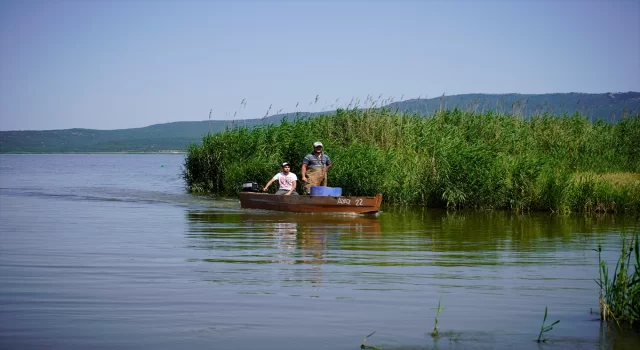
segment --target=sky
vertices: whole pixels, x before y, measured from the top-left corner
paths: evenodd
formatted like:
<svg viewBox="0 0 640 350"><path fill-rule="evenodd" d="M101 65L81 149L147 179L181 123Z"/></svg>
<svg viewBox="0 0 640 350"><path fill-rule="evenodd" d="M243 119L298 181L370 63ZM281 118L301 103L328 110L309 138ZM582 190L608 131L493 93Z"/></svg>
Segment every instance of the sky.
<svg viewBox="0 0 640 350"><path fill-rule="evenodd" d="M599 1L595 0L399 1L304 1L202 1L142 0L26 1L0 0L0 130L42 130L76 128L123 129L179 121L216 120L261 118L275 113L328 110L347 106L352 99L382 101L472 93L542 93L575 92L594 93L640 91L640 0Z"/></svg>

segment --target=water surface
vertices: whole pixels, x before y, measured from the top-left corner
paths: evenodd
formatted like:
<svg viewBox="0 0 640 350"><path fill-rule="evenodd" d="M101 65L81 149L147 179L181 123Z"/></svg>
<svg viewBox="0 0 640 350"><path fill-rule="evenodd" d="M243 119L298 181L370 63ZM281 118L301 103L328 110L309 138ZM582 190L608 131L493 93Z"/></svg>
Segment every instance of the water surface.
<svg viewBox="0 0 640 350"><path fill-rule="evenodd" d="M596 315L589 312L597 309L597 254L592 250L602 243L606 260L615 261L620 243L619 234L638 231L638 220L632 217L532 214L518 216L500 212L450 212L386 206L378 217L281 213L240 209L238 199L217 199L187 194L179 174L183 155L0 155L0 348L30 348L77 349L95 348L228 349L358 349L364 335L377 331L366 343L390 349L568 349L640 349L639 334L602 327ZM549 335L550 341L542 346L535 343L546 304L549 309L549 321L562 320ZM438 322L443 337L435 340L430 336L439 300L445 305ZM457 341L449 338L449 331L459 335Z"/></svg>

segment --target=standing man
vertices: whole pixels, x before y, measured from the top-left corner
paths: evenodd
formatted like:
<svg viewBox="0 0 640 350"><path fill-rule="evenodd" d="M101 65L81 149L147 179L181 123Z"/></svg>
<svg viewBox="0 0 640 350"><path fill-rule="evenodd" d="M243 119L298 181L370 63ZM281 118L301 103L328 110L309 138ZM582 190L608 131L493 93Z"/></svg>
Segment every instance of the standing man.
<svg viewBox="0 0 640 350"><path fill-rule="evenodd" d="M303 158L303 162L301 170L301 178L304 183L305 181L304 189L306 194L310 194L311 187L316 186L326 186L327 182L327 169L332 166L331 160L327 154L323 152L323 144L319 141L313 143L313 152L307 155Z"/></svg>
<svg viewBox="0 0 640 350"><path fill-rule="evenodd" d="M266 192L268 187L275 181L278 180L279 182L279 188L275 194L278 195L289 195L293 194L295 195L299 194L295 191L297 183L297 176L293 173L290 172L290 165L287 161L282 164L282 171L274 176L263 188L263 192Z"/></svg>

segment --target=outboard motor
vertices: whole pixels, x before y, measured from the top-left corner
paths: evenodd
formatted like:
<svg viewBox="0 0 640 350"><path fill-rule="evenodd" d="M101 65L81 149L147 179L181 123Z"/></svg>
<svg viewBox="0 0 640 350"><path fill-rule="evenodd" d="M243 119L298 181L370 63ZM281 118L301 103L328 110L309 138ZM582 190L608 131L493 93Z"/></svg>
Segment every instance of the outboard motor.
<svg viewBox="0 0 640 350"><path fill-rule="evenodd" d="M242 192L260 192L258 185L256 182L247 182L242 184Z"/></svg>

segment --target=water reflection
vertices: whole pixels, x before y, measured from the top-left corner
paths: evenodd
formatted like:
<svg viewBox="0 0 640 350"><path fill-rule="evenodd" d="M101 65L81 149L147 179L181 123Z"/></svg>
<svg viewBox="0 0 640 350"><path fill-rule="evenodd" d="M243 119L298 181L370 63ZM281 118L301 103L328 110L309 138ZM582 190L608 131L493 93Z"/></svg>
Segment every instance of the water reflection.
<svg viewBox="0 0 640 350"><path fill-rule="evenodd" d="M321 287L324 274L323 265L329 263L340 263L331 252L339 251L344 242L355 239L369 240L381 237L381 223L376 217L340 215L291 214L274 212L252 211L239 213L230 211L206 210L192 210L187 212L189 227L189 235L192 243L191 248L212 251L202 261L210 263L239 264L271 264L283 266L278 271L278 279L285 287L309 282L314 287ZM299 268L295 266L308 266L308 268Z"/></svg>
<svg viewBox="0 0 640 350"><path fill-rule="evenodd" d="M189 236L195 240L192 247L198 249L239 250L247 247L276 249L278 259L252 261L258 263L310 264L315 265L326 263L328 245L338 249L343 243L343 235L355 239L373 239L381 236L381 223L376 217L333 215L292 214L264 212L242 213L213 210L209 211L189 210L187 214L189 226ZM247 262L246 259L228 260L224 262Z"/></svg>
<svg viewBox="0 0 640 350"><path fill-rule="evenodd" d="M235 294L261 294L340 301L348 300L354 303L334 305L337 309L350 308L375 320L378 315L371 314L361 305L369 305L385 315L392 315L401 323L404 318L422 320L442 297L446 306L446 318L454 330L483 340L486 334L488 348L505 348L509 337L520 337L530 344L529 330L539 328L545 304L561 321L552 337L560 344L576 348L588 343L587 348L616 343L638 345L637 333L612 334L599 334L598 325L589 314L589 308L597 307L597 289L593 278L597 277L597 255L591 250L602 243L606 260L615 261L619 244L619 233L637 231L638 223L634 217L614 216L560 216L540 214L513 215L501 212L452 212L396 207L389 207L378 217L295 214L261 211L215 210L188 210L187 215L189 247L195 252L192 261L196 263L202 279ZM424 309L418 317L410 313L417 306Z"/></svg>
<svg viewBox="0 0 640 350"><path fill-rule="evenodd" d="M519 265L532 265L549 263L540 256L562 250L594 248L599 244L617 246L617 241L609 239L612 234L633 232L639 228L637 218L620 216L563 216L539 214L514 215L502 212L450 212L407 208L389 207L381 217L299 214L259 211L187 210L190 237L194 249L214 249L222 254L208 260L241 263L324 264L328 262L338 264L358 264L388 266L420 266L424 265L455 266L509 264L517 259ZM253 255L235 255L227 253L251 249Z"/></svg>
<svg viewBox="0 0 640 350"><path fill-rule="evenodd" d="M542 214L512 215L500 212L448 212L387 206L379 218L340 217L241 210L237 199L217 200L183 194L182 182L176 176L182 158L168 162L165 156L97 155L18 155L0 157L4 188L0 190L0 304L0 348L179 348L280 349L347 349L357 347L364 336L377 330L369 345L385 344L384 349L612 349L640 349L639 334L602 326L588 310L598 308L597 255L591 250L602 242L605 259L615 266L620 240L618 233L638 231L638 219L618 216L561 216ZM535 344L545 305L549 307L549 320L562 320L549 335L550 343ZM435 342L429 335L439 299L445 304L439 327L444 337ZM449 342L448 331L463 334L458 342ZM90 161L75 162L80 157Z"/></svg>
<svg viewBox="0 0 640 350"><path fill-rule="evenodd" d="M381 216L382 230L385 234L398 233L404 237L417 236L428 237L423 247L440 252L508 251L554 250L559 246L570 245L578 240L589 241L597 241L604 236L608 236L613 233L636 232L640 226L635 216L595 215L571 215L563 216L538 213L515 215L510 213L489 211L484 212L470 211L446 211L417 208L386 207L385 215Z"/></svg>

